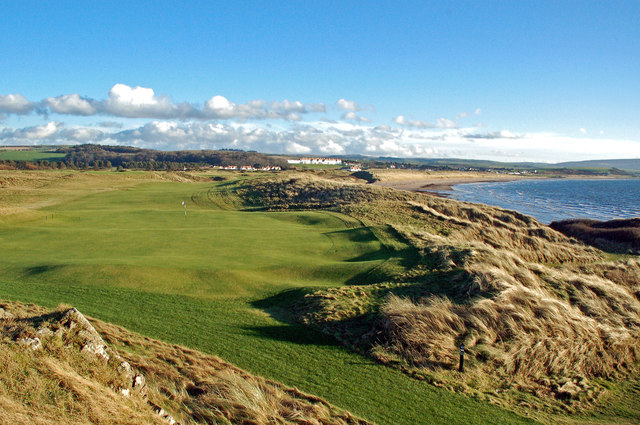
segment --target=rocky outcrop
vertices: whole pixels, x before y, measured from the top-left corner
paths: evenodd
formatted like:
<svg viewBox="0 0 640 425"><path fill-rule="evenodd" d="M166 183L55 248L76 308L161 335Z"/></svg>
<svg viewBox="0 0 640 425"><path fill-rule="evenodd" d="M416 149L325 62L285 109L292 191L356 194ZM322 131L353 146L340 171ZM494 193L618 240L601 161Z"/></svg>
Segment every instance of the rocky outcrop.
<svg viewBox="0 0 640 425"><path fill-rule="evenodd" d="M18 344L35 351L43 349L49 340L56 339L61 340L65 346L75 347L88 356L92 356L113 366L122 379L124 385L111 388L116 392L121 394L125 397L130 397L135 394L143 398L155 413L161 417L167 423L173 425L179 424L172 416L161 407L148 400L147 395L147 384L144 375L121 357L117 352L110 348L86 317L75 308L71 308L67 310L37 317L17 319L9 312L0 307L0 320L4 318L5 326L1 328L4 334L8 336Z"/></svg>

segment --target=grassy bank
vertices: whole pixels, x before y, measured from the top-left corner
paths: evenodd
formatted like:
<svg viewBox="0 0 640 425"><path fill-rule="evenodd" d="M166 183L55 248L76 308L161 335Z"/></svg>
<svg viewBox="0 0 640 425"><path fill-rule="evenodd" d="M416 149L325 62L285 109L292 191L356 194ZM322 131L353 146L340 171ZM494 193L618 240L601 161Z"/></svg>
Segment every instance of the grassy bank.
<svg viewBox="0 0 640 425"><path fill-rule="evenodd" d="M270 212L266 211L237 211L237 201L217 191L229 182L203 182L149 181L155 179L177 180L171 177L124 173L49 173L53 175L29 174L29 182L22 181L12 186L4 181L3 194L6 209L0 225L0 240L5 248L0 263L0 298L34 302L48 306L67 303L92 316L124 326L140 333L215 354L245 369L320 396L358 415L382 424L451 423L528 423L532 422L492 405L433 387L343 348L332 338L297 325L282 323L252 305L287 290L309 292L325 287L340 286L353 281L375 281L404 269L403 241L393 239L393 233L366 226L347 215L321 211ZM186 218L181 202L187 205Z"/></svg>

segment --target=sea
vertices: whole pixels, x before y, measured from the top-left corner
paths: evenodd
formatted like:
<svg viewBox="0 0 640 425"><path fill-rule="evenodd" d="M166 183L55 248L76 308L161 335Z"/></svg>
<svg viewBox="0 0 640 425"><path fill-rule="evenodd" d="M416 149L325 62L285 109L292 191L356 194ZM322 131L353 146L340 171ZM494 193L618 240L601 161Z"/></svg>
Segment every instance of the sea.
<svg viewBox="0 0 640 425"><path fill-rule="evenodd" d="M601 220L640 217L640 179L565 179L531 179L502 182L474 183L454 185L451 191L442 191L443 195L458 200L486 204L517 211L534 217L545 224L559 220L582 218Z"/></svg>

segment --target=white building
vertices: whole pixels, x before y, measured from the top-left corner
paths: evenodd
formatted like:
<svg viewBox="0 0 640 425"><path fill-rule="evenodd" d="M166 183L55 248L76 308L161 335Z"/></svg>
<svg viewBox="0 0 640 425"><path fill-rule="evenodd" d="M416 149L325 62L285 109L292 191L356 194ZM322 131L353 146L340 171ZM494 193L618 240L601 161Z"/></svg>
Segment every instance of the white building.
<svg viewBox="0 0 640 425"><path fill-rule="evenodd" d="M342 159L330 158L319 158L303 157L299 159L292 159L288 160L288 164L314 164L335 165L342 165Z"/></svg>

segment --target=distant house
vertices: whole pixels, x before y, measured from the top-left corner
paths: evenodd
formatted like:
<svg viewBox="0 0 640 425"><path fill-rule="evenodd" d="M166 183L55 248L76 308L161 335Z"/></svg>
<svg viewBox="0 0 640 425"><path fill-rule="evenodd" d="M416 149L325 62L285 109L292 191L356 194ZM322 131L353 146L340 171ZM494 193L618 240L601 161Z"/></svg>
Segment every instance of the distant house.
<svg viewBox="0 0 640 425"><path fill-rule="evenodd" d="M349 171L353 172L357 172L362 171L362 168L358 165L354 165L349 168Z"/></svg>

